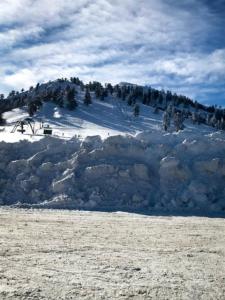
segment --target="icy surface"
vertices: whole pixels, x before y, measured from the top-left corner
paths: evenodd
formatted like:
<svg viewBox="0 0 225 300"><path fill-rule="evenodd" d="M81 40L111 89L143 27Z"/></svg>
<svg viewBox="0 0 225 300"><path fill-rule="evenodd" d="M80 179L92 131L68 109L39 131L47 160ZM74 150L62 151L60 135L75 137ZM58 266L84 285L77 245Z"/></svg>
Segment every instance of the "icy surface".
<svg viewBox="0 0 225 300"><path fill-rule="evenodd" d="M100 136L92 136L82 140L75 138L64 140L49 137L33 143L26 141L11 144L0 142L0 199L2 205L26 205L36 207L86 209L97 209L133 211L138 210L149 212L157 210L164 211L221 212L225 212L225 137L223 132L216 132L209 134L198 134L186 131L175 133L166 133L154 130L146 132L142 132L136 136L112 136L102 140Z"/></svg>
<svg viewBox="0 0 225 300"><path fill-rule="evenodd" d="M78 299L89 300L100 299L104 300L113 299L157 300L162 299L184 300L197 299L201 300L224 299L225 291L225 243L224 239L225 225L224 219L216 219L189 217L146 217L133 214L115 213L100 213L35 210L26 211L22 210L0 209L0 300L6 300L37 299L41 300L70 299Z"/></svg>

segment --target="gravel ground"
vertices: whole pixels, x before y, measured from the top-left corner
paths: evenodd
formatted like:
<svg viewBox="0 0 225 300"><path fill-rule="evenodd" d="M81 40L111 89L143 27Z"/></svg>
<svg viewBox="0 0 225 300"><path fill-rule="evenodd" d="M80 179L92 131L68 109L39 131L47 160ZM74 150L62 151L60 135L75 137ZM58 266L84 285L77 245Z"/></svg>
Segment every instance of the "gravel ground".
<svg viewBox="0 0 225 300"><path fill-rule="evenodd" d="M92 299L205 299L225 299L225 220L195 217L156 217L122 213L106 213L36 210L25 210L0 208L0 299Z"/></svg>

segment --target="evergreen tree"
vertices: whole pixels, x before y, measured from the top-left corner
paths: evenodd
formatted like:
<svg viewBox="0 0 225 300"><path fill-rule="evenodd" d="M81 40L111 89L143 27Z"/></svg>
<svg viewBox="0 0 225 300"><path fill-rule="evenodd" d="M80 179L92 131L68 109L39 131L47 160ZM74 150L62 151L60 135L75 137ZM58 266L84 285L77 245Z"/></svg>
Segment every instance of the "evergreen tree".
<svg viewBox="0 0 225 300"><path fill-rule="evenodd" d="M117 92L117 97L120 98L122 97L122 92L120 87L118 87Z"/></svg>
<svg viewBox="0 0 225 300"><path fill-rule="evenodd" d="M92 103L91 96L90 92L89 91L87 87L85 94L84 100L84 104L88 106L88 105Z"/></svg>
<svg viewBox="0 0 225 300"><path fill-rule="evenodd" d="M108 92L107 89L103 89L101 93L101 95L100 100L103 101L104 101L104 99L108 96Z"/></svg>
<svg viewBox="0 0 225 300"><path fill-rule="evenodd" d="M163 103L163 92L160 92L158 98L158 103L161 104Z"/></svg>
<svg viewBox="0 0 225 300"><path fill-rule="evenodd" d="M174 125L177 132L180 130L183 130L184 129L184 125L183 124L184 120L183 116L181 112L176 112L174 115Z"/></svg>
<svg viewBox="0 0 225 300"><path fill-rule="evenodd" d="M67 101L66 106L69 110L73 110L77 107L77 103L75 99L75 89L74 88L70 89L67 93Z"/></svg>
<svg viewBox="0 0 225 300"><path fill-rule="evenodd" d="M166 110L163 115L163 127L166 132L170 126L170 114L168 110Z"/></svg>
<svg viewBox="0 0 225 300"><path fill-rule="evenodd" d="M36 87L35 88L36 92L39 88L40 86L40 83L37 83Z"/></svg>
<svg viewBox="0 0 225 300"><path fill-rule="evenodd" d="M140 112L140 107L137 103L134 108L134 116L137 117L139 116Z"/></svg>
<svg viewBox="0 0 225 300"><path fill-rule="evenodd" d="M133 98L131 93L128 97L127 104L130 106L132 106L133 102Z"/></svg>
<svg viewBox="0 0 225 300"><path fill-rule="evenodd" d="M34 102L29 102L28 105L28 112L30 117L32 117L37 110L37 108Z"/></svg>
<svg viewBox="0 0 225 300"><path fill-rule="evenodd" d="M5 121L2 115L2 113L0 113L0 126L1 126L5 125Z"/></svg>
<svg viewBox="0 0 225 300"><path fill-rule="evenodd" d="M102 94L102 88L99 86L97 86L95 90L95 94L96 98L100 99Z"/></svg>
<svg viewBox="0 0 225 300"><path fill-rule="evenodd" d="M143 95L142 103L145 105L147 105L148 101L148 96L145 92Z"/></svg>
<svg viewBox="0 0 225 300"><path fill-rule="evenodd" d="M106 87L107 91L108 90L111 95L113 94L113 87L109 82Z"/></svg>

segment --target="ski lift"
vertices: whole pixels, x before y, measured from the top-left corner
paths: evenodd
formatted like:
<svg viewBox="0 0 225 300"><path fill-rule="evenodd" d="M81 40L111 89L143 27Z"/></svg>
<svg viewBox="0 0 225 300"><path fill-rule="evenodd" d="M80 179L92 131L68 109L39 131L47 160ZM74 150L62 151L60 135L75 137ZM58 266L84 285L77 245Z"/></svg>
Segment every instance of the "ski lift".
<svg viewBox="0 0 225 300"><path fill-rule="evenodd" d="M34 126L35 124L32 118L26 118L26 119L18 121L16 123L14 127L11 132L11 133L15 133L16 129L19 133L20 131L23 135L23 133L26 132L25 126L29 126L31 130L32 134L34 134Z"/></svg>

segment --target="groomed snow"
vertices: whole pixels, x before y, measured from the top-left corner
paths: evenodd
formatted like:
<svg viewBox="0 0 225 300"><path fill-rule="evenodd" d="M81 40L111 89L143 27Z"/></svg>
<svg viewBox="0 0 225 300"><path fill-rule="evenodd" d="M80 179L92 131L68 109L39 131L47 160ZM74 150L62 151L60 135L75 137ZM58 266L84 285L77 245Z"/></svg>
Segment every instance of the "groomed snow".
<svg viewBox="0 0 225 300"><path fill-rule="evenodd" d="M216 132L209 134L197 134L187 130L177 133L167 133L153 130L143 132L135 136L113 136L103 139L99 136L86 137L83 141L78 138L73 138L69 140L62 140L49 137L33 143L26 141L11 144L0 142L0 197L2 205L11 205L56 208L91 209L103 209L131 211L138 210L149 212L157 210L163 211L214 212L225 212L225 160L224 156L225 150L225 137L223 132Z"/></svg>

